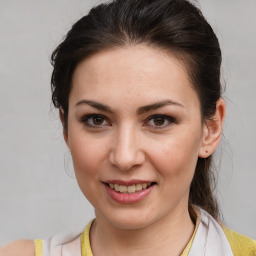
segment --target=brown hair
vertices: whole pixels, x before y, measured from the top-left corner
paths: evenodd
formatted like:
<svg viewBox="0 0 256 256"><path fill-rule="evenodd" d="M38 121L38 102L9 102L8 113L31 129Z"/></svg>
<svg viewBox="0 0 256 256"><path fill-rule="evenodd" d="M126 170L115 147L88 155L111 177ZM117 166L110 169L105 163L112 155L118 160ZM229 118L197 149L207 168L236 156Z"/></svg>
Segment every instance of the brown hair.
<svg viewBox="0 0 256 256"><path fill-rule="evenodd" d="M153 47L157 47L169 51L186 64L187 70L190 78L199 97L201 105L201 113L203 121L211 119L215 113L217 100L221 97L220 70L221 62L222 58L218 40L211 27L205 19L199 9L187 0L115 0L109 3L99 5L91 10L88 15L84 16L74 24L64 40L54 51L51 58L53 67L54 67L51 80L52 90L52 100L55 107L64 109L64 128L67 129L68 103L73 73L76 67L81 61L90 56L105 49L134 44L146 44ZM212 157L211 156L205 159L198 158L195 174L190 189L189 204L195 204L200 206L207 211L214 217L217 218L219 214L218 204L216 199L213 194L214 181L214 177L210 169Z"/></svg>

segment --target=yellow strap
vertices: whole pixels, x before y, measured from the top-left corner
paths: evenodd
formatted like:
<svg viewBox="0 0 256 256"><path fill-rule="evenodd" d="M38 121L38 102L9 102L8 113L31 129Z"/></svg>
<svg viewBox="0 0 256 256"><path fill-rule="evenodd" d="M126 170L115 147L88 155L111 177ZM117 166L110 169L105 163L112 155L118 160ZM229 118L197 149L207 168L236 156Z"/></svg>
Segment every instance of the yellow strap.
<svg viewBox="0 0 256 256"><path fill-rule="evenodd" d="M187 256L192 246L193 242L196 232L196 231L198 227L197 225L196 227L191 238L189 242L185 248L180 256Z"/></svg>
<svg viewBox="0 0 256 256"><path fill-rule="evenodd" d="M195 236L198 228L201 221L201 219L200 210L196 207L192 207L191 211L192 210L195 212L193 213L195 220L196 218L196 222L194 231L190 240L180 256L187 256L192 246L194 239Z"/></svg>
<svg viewBox="0 0 256 256"><path fill-rule="evenodd" d="M43 256L43 240L39 239L35 239L37 240L34 240L35 246L35 256Z"/></svg>
<svg viewBox="0 0 256 256"><path fill-rule="evenodd" d="M82 256L93 256L90 244L90 240L89 235L90 228L94 220L92 220L86 227L81 236L81 250Z"/></svg>

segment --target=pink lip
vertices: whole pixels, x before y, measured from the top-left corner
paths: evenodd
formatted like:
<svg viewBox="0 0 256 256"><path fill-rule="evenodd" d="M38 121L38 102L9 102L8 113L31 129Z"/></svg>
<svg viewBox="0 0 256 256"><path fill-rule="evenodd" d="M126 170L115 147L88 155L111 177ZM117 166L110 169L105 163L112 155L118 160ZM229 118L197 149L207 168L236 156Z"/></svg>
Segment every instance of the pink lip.
<svg viewBox="0 0 256 256"><path fill-rule="evenodd" d="M115 201L119 203L125 204L129 204L139 202L150 194L154 187L154 185L151 186L143 190L134 193L128 194L130 193L122 193L118 192L113 189L112 189L105 183L103 183L109 196ZM124 183L120 183L120 181L115 183L112 183L113 181L109 183L116 184L121 184L125 185L128 183L122 182ZM142 182L133 182L129 184L137 184ZM149 183L147 182L143 182L144 183Z"/></svg>
<svg viewBox="0 0 256 256"><path fill-rule="evenodd" d="M142 180L134 179L132 180L127 181L119 180L108 180L103 182L105 183L112 184L116 184L128 186L136 184L151 183L153 182L148 180Z"/></svg>

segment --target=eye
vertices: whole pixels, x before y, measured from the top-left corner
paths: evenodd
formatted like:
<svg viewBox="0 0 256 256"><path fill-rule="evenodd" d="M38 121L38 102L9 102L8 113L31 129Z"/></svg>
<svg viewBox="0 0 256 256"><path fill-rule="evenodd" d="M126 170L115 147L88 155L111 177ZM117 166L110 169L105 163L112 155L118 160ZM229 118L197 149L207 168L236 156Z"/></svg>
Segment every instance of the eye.
<svg viewBox="0 0 256 256"><path fill-rule="evenodd" d="M83 125L89 126L87 127L99 128L103 126L105 126L109 125L108 121L106 119L103 115L95 114L89 114L91 115L87 115L81 119L81 122L85 124Z"/></svg>
<svg viewBox="0 0 256 256"><path fill-rule="evenodd" d="M174 118L170 116L159 114L155 115L154 115L150 117L149 118L147 123L148 125L157 129L158 128L164 128L172 124L172 123L176 123L176 122L175 118Z"/></svg>

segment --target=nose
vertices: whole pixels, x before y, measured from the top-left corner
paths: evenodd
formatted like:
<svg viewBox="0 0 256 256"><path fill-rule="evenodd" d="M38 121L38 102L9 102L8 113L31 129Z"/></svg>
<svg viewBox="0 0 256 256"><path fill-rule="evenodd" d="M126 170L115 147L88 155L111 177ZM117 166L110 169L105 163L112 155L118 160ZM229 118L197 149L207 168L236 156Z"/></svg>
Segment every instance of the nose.
<svg viewBox="0 0 256 256"><path fill-rule="evenodd" d="M115 134L114 137L109 158L110 159L110 163L115 166L119 169L125 171L129 170L135 167L137 167L143 164L145 160L145 155L143 151L140 143L141 139L138 133L134 128L130 127L123 127L120 131Z"/></svg>

